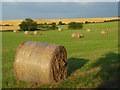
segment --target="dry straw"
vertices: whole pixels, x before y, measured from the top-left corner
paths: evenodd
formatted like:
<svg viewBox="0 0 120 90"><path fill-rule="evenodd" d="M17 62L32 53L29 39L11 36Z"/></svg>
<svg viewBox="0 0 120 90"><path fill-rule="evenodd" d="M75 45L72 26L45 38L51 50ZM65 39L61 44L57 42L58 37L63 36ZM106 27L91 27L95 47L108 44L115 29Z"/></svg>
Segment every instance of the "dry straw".
<svg viewBox="0 0 120 90"><path fill-rule="evenodd" d="M16 54L14 64L14 72L17 79L17 80L21 81L30 82L35 82L41 84L55 84L53 83L58 82L65 79L67 74L67 56L66 49L62 46L57 45L53 44L45 43L41 42L28 41L24 42L19 46L19 47Z"/></svg>
<svg viewBox="0 0 120 90"><path fill-rule="evenodd" d="M84 36L80 33L73 33L72 36L72 38L80 38Z"/></svg>
<svg viewBox="0 0 120 90"><path fill-rule="evenodd" d="M91 29L87 29L87 32L92 32L92 30Z"/></svg>
<svg viewBox="0 0 120 90"><path fill-rule="evenodd" d="M108 34L107 31L103 30L105 31L101 31L101 34Z"/></svg>
<svg viewBox="0 0 120 90"><path fill-rule="evenodd" d="M26 36L27 35L30 35L30 31L25 31Z"/></svg>
<svg viewBox="0 0 120 90"><path fill-rule="evenodd" d="M60 29L59 27L58 31L62 31L61 27Z"/></svg>
<svg viewBox="0 0 120 90"><path fill-rule="evenodd" d="M20 32L17 30L12 31L15 33L16 33Z"/></svg>
<svg viewBox="0 0 120 90"><path fill-rule="evenodd" d="M38 31L34 31L34 35L40 35L40 32Z"/></svg>

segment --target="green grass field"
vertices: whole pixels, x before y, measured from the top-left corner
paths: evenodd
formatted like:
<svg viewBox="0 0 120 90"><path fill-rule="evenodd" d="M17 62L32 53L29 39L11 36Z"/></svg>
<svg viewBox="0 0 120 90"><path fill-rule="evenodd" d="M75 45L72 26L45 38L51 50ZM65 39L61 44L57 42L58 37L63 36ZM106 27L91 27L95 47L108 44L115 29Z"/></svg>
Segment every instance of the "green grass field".
<svg viewBox="0 0 120 90"><path fill-rule="evenodd" d="M37 36L33 35L33 31L31 35L24 35L24 32L22 31L18 33L8 32L2 32L2 87L5 88L41 88L39 87L46 88L89 88L110 87L118 87L118 75L120 75L120 73L118 73L118 69L120 66L118 62L118 22L109 22L105 23L84 24L84 28L81 30L68 30L67 25L61 26L57 26L63 28L63 32L55 31L40 31L41 35ZM18 82L16 79L14 75L13 69L13 65L15 57L15 56L18 46L23 42L28 40L32 41L36 41L50 43L61 45L62 45L66 48L67 52L68 64L68 75L66 80L60 82L53 85L48 85L40 86L39 84L33 83ZM83 34L85 36L82 38L72 38L71 36L73 32L79 32ZM105 29L108 33L108 35L102 35L100 32ZM86 29L90 28L94 31L92 32L87 32Z"/></svg>

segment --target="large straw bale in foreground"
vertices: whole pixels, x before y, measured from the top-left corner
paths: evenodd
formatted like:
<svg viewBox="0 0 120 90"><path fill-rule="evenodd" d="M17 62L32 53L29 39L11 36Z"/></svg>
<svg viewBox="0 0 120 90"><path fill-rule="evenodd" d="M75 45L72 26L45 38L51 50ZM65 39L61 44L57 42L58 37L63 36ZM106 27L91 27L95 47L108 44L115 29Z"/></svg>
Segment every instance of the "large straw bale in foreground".
<svg viewBox="0 0 120 90"><path fill-rule="evenodd" d="M80 38L84 36L80 33L73 33L72 36L72 38Z"/></svg>
<svg viewBox="0 0 120 90"><path fill-rule="evenodd" d="M30 31L25 31L26 36L27 35L30 35Z"/></svg>
<svg viewBox="0 0 120 90"><path fill-rule="evenodd" d="M40 32L38 31L34 31L34 35L40 35Z"/></svg>
<svg viewBox="0 0 120 90"><path fill-rule="evenodd" d="M67 74L67 56L66 49L62 46L57 45L53 44L45 43L41 42L28 41L24 42L19 46L19 47L17 51L14 63L14 72L17 79L21 81L32 82L34 82L42 84L54 84L54 83L65 79Z"/></svg>

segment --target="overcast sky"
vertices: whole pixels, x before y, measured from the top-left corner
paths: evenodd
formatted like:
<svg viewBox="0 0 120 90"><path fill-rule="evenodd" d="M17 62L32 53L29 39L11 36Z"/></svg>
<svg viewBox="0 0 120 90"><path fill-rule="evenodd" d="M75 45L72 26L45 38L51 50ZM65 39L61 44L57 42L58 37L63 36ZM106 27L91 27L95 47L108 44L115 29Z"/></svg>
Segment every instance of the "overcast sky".
<svg viewBox="0 0 120 90"><path fill-rule="evenodd" d="M0 0L0 1L5 2L119 2L119 0Z"/></svg>
<svg viewBox="0 0 120 90"><path fill-rule="evenodd" d="M67 18L65 19L72 18L90 18L107 17L117 17L118 15L118 3L116 2L2 2L2 18L3 20L20 19L30 18L35 19L52 19Z"/></svg>

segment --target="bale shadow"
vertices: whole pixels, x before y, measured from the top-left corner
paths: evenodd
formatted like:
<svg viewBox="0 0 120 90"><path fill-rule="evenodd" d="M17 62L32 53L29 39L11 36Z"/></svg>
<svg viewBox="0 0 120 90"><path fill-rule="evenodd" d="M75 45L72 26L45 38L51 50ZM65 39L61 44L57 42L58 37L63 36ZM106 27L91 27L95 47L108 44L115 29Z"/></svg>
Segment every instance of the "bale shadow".
<svg viewBox="0 0 120 90"><path fill-rule="evenodd" d="M120 63L117 61L119 61L118 58L119 54L111 52L112 53L105 54L104 57L103 57L99 59L98 60L97 62L91 65L93 69L94 68L97 67L101 67L100 71L94 76L96 77L92 77L94 78L92 79L99 78L103 81L100 83L101 84L96 87L100 88L118 88L120 86L120 82L118 82L118 77L120 76L120 72L119 74L118 70L120 67Z"/></svg>
<svg viewBox="0 0 120 90"><path fill-rule="evenodd" d="M76 58L71 58L69 59L68 60L68 66L67 77L71 75L70 74L74 72L75 71L80 68L90 60Z"/></svg>

